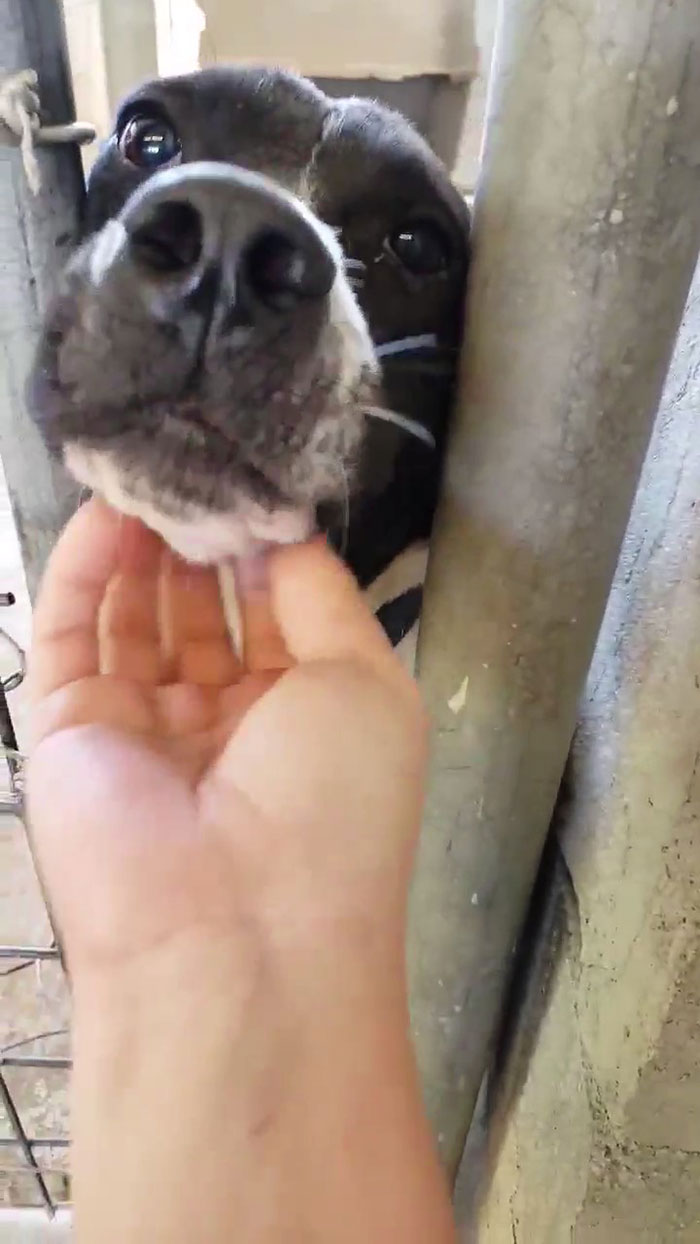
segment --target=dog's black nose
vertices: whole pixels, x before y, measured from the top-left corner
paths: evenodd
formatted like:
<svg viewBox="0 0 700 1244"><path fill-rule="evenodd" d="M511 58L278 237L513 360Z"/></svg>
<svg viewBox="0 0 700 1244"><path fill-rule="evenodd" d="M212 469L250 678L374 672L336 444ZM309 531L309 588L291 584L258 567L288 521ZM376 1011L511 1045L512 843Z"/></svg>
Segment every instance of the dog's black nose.
<svg viewBox="0 0 700 1244"><path fill-rule="evenodd" d="M257 308L290 311L305 301L323 299L330 291L338 269L322 227L293 197L262 176L224 164L195 163L154 175L128 202L120 217L128 238L128 254L143 281L158 300L179 301L210 314L216 302L226 309L226 322L240 322L230 318L234 308L253 321Z"/></svg>

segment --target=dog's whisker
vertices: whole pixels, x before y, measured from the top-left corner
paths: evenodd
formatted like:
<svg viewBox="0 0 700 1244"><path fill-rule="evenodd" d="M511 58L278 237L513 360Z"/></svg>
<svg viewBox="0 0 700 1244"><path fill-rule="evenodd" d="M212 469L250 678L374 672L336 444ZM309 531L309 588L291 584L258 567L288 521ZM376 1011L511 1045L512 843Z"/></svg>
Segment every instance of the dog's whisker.
<svg viewBox="0 0 700 1244"><path fill-rule="evenodd" d="M243 620L237 583L233 566L225 562L218 565L217 572L221 605L229 638L234 655L242 661L244 643Z"/></svg>
<svg viewBox="0 0 700 1244"><path fill-rule="evenodd" d="M351 516L350 495L350 490L347 472L343 465L342 472L344 487L344 525L342 545L342 554L344 558L347 553L349 541Z"/></svg>
<svg viewBox="0 0 700 1244"><path fill-rule="evenodd" d="M344 256L344 262L345 266L348 271L353 271L362 272L366 271L366 266L365 262L355 258L347 256Z"/></svg>
<svg viewBox="0 0 700 1244"><path fill-rule="evenodd" d="M322 506L323 515L320 519L320 530L324 531L326 535L339 555L345 559L347 553L349 542L351 515L351 503L349 479L345 465L339 458L332 463L341 486L341 496L326 503Z"/></svg>
<svg viewBox="0 0 700 1244"><path fill-rule="evenodd" d="M341 558L345 558L348 548L350 525L350 492L348 476L346 469L342 461L338 461L337 466L339 478L342 486L342 523L341 534L338 551Z"/></svg>
<svg viewBox="0 0 700 1244"><path fill-rule="evenodd" d="M431 333L403 337L385 342L376 347L377 358L385 358L397 355L408 354L428 349L438 348L438 340L436 334Z"/></svg>
<svg viewBox="0 0 700 1244"><path fill-rule="evenodd" d="M363 411L367 416L394 426L424 443L431 449L436 449L435 439L430 431L417 421L390 409L376 406L366 406Z"/></svg>

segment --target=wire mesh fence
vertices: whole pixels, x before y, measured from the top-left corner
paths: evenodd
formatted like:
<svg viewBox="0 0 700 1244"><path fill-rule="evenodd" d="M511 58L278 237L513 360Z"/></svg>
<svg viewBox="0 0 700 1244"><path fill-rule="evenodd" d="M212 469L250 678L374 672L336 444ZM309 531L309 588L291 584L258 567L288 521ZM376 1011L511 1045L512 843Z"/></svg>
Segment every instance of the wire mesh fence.
<svg viewBox="0 0 700 1244"><path fill-rule="evenodd" d="M71 1064L67 1018L68 1004L67 988L56 943L49 937L44 945L0 943L0 994L2 998L2 1042L0 1046L0 1199L15 1205L40 1205L51 1215L70 1199L68 1118L67 1107L68 1076ZM20 686L24 676L24 654L3 631L3 636L15 650L16 669L0 682L0 765L4 771L0 783L0 815L11 835L23 833L23 766L6 694ZM12 596L0 594L0 606L13 604ZM55 1025L46 1027L46 1022L53 1019ZM56 1015L63 1021L56 1026Z"/></svg>

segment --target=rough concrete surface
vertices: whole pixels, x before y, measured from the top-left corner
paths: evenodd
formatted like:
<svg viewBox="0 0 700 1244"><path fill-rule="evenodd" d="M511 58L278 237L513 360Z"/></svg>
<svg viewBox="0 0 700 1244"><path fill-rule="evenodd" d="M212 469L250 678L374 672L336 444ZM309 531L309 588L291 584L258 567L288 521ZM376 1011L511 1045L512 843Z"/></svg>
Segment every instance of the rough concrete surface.
<svg viewBox="0 0 700 1244"><path fill-rule="evenodd" d="M508 1123L476 1230L473 1216L464 1237L485 1244L681 1244L700 1241L700 981L700 635L700 439L696 433L700 401L700 270L695 281L581 710L575 749L574 796L561 840L579 903L581 929L565 943L539 1040Z"/></svg>
<svg viewBox="0 0 700 1244"><path fill-rule="evenodd" d="M576 1227L575 1244L598 1244L605 1239L621 1244L696 1244L700 1237L700 1050L700 957L696 957L685 976L678 982L676 995L659 1037L657 1048L640 1076L638 1086L627 1112L625 1141L604 1151L593 1170L585 1204Z"/></svg>

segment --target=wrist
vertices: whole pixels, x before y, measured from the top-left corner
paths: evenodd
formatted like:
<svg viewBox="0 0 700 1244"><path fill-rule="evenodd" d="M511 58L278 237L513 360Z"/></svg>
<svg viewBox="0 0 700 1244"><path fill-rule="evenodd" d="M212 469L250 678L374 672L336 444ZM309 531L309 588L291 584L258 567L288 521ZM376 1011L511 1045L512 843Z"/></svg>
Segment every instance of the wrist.
<svg viewBox="0 0 700 1244"><path fill-rule="evenodd" d="M298 939L280 951L255 937L242 956L238 945L170 945L149 953L148 959L75 980L74 1173L79 1240L90 1237L106 1200L118 1201L121 1186L131 1189L122 1211L136 1215L132 1222L118 1215L103 1241L129 1244L159 1238L206 1238L196 1226L203 1199L211 1203L213 1219L226 1214L233 1191L239 1215L249 1187L264 1184L247 1208L253 1222L260 1202L284 1204L292 1193L285 1188L291 1165L297 1180L306 1179L308 1205L318 1203L319 1164L337 1178L337 1156L350 1148L352 1163L363 1169L365 1147L379 1146L374 1161L383 1164L401 1149L406 1134L424 1129L409 1039L402 955L378 954L365 932L312 946Z"/></svg>

